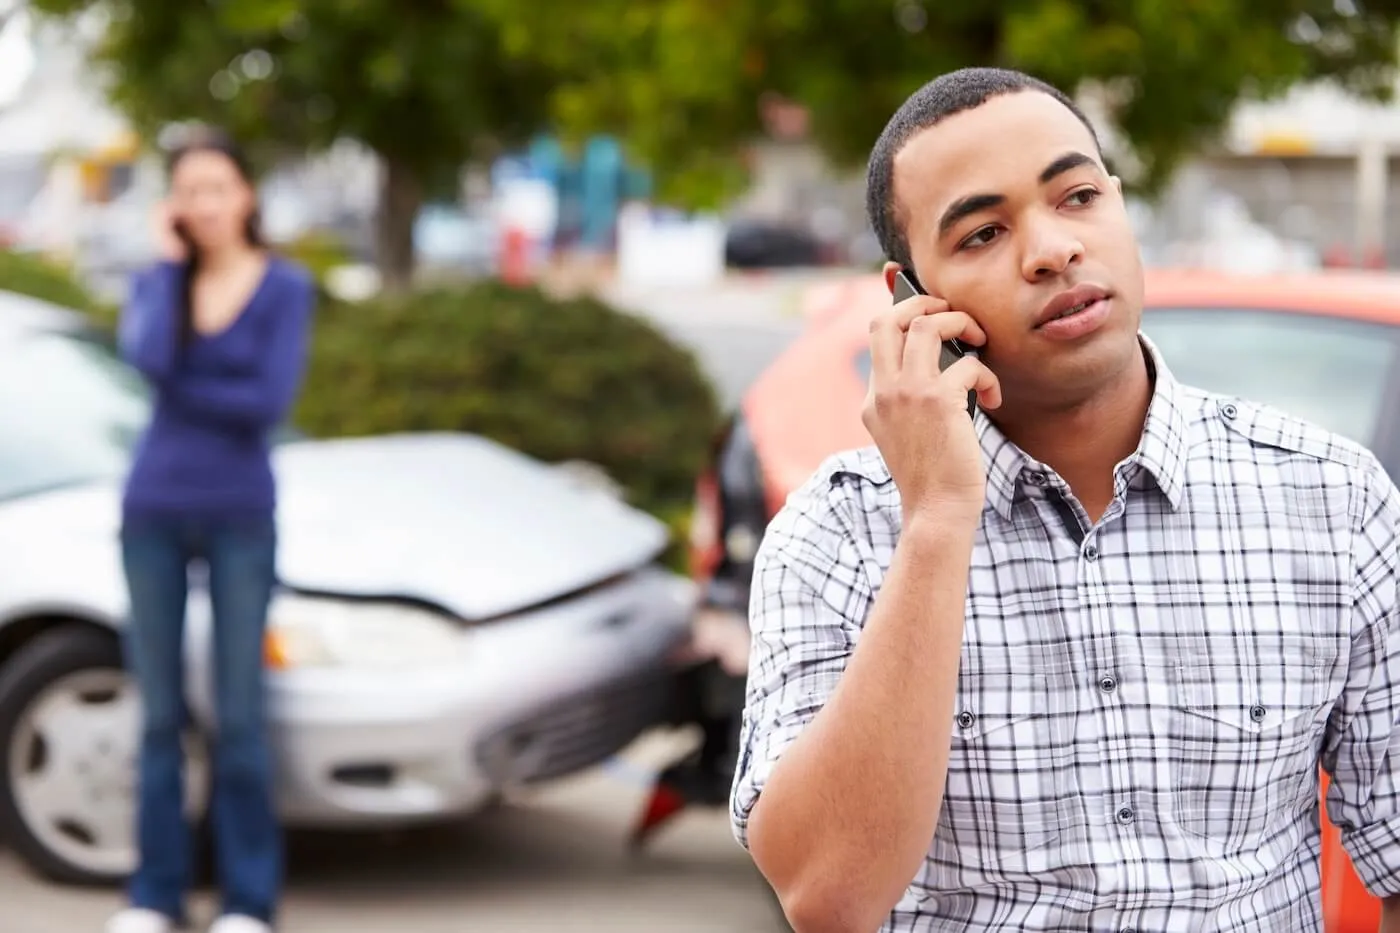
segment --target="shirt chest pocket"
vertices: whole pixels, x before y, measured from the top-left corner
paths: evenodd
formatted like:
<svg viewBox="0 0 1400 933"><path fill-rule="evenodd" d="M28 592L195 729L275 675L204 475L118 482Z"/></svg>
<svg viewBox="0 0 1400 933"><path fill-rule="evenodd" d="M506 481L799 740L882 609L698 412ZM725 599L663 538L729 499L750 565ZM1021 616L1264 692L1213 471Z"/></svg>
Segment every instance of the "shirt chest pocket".
<svg viewBox="0 0 1400 933"><path fill-rule="evenodd" d="M1214 658L1188 657L1174 665L1173 733L1178 743L1173 807L1176 823L1186 833L1208 843L1213 850L1236 852L1258 848L1279 826L1285 826L1316 803L1320 739L1329 708L1329 678L1323 665L1304 650L1255 651L1247 661L1222 650Z"/></svg>
<svg viewBox="0 0 1400 933"><path fill-rule="evenodd" d="M1060 761L1065 744L1057 739L1049 677L1022 669L1014 670L980 670L962 673L955 703L946 789L934 842L934 858L969 868L996 868L1009 873L1045 871L1046 849L1060 837L1065 816Z"/></svg>

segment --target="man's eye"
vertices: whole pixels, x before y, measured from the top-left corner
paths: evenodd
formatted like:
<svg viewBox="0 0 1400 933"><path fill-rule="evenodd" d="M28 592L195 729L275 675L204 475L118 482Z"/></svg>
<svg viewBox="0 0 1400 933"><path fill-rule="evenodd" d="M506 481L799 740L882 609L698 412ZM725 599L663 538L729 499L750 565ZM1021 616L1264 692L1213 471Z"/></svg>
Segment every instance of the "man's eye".
<svg viewBox="0 0 1400 933"><path fill-rule="evenodd" d="M992 226L987 226L976 231L959 244L959 249L973 248L986 245L994 238L997 232L996 228Z"/></svg>
<svg viewBox="0 0 1400 933"><path fill-rule="evenodd" d="M1075 206L1086 206L1094 201L1100 196L1100 192L1092 188L1086 188L1071 193L1066 199L1066 203L1071 203Z"/></svg>

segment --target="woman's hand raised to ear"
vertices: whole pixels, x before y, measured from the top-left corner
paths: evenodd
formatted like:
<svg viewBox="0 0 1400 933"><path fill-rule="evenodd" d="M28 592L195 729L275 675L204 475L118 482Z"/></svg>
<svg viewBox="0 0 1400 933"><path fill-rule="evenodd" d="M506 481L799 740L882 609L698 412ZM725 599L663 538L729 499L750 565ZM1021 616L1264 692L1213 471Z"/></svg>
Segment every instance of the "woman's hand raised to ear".
<svg viewBox="0 0 1400 933"><path fill-rule="evenodd" d="M153 238L158 254L164 260L175 262L184 262L188 257L188 248L176 230L177 217L168 202L159 202L153 210L151 221Z"/></svg>

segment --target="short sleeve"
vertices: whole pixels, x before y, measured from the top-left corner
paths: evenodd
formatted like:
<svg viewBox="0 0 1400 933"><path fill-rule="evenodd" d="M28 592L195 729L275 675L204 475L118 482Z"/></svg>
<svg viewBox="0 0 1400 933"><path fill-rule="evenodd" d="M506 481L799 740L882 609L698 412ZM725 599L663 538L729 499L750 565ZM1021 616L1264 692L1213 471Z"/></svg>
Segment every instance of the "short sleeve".
<svg viewBox="0 0 1400 933"><path fill-rule="evenodd" d="M751 654L737 768L731 795L731 819L736 838L747 849L749 816L781 756L826 703L843 672L873 597L867 563L852 533L849 518L854 505L846 499L842 482L832 482L829 471L822 471L794 494L769 526L757 555L750 601Z"/></svg>
<svg viewBox="0 0 1400 933"><path fill-rule="evenodd" d="M1340 831L1342 841L1362 882L1378 898L1400 894L1400 636L1397 573L1400 569L1400 496L1380 465L1373 460L1361 506L1354 517L1353 550L1355 569L1351 650L1345 687L1334 708L1324 748L1323 765L1332 777L1327 799L1328 816Z"/></svg>

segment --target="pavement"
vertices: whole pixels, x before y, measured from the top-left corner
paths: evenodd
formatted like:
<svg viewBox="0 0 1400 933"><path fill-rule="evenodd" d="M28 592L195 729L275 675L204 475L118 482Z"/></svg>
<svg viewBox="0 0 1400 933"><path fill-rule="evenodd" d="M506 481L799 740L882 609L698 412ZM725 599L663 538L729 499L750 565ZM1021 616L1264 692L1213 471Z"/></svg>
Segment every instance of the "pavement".
<svg viewBox="0 0 1400 933"><path fill-rule="evenodd" d="M374 833L297 833L289 842L289 882L281 929L286 933L733 933L784 933L789 930L773 897L731 834L724 811L683 814L640 853L630 853L625 844L628 827L644 801L643 779L690 738L679 732L646 736L609 765L532 792L468 820L434 828L389 835ZM119 901L119 892L54 887L38 881L9 854L0 850L0 929L7 933L96 933ZM199 893L193 906L199 924L212 919L212 894Z"/></svg>

